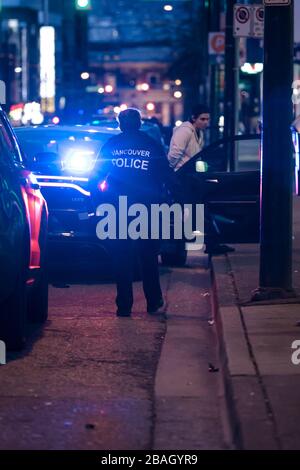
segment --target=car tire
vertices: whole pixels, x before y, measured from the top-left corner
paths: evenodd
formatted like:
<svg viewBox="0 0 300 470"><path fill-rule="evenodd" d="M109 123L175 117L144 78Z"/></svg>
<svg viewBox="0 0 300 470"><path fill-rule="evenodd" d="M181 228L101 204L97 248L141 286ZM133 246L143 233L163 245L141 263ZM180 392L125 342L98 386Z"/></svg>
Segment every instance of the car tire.
<svg viewBox="0 0 300 470"><path fill-rule="evenodd" d="M21 252L20 256L23 260L22 265L18 273L14 289L10 295L0 306L0 319L1 323L0 328L0 339L4 341L6 346L7 350L13 350L18 351L22 349L25 345L26 322L27 314L27 287L26 283L27 275L27 258L25 255L28 245L22 245L23 250Z"/></svg>
<svg viewBox="0 0 300 470"><path fill-rule="evenodd" d="M30 322L35 323L43 323L47 321L48 315L48 267L47 244L47 219L45 214L43 214L41 222L40 241L41 258L40 259L40 268L38 276L30 294L28 306L28 318Z"/></svg>
<svg viewBox="0 0 300 470"><path fill-rule="evenodd" d="M187 251L184 246L180 245L179 245L178 249L176 252L170 253L161 253L161 259L162 265L167 266L176 266L181 267L185 265L186 264L187 256Z"/></svg>

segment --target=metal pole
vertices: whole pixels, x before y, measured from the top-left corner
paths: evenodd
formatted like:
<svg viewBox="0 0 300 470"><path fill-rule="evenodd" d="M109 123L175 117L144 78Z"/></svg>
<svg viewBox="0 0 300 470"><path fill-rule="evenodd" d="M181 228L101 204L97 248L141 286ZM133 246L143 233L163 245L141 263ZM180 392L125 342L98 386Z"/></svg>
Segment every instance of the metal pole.
<svg viewBox="0 0 300 470"><path fill-rule="evenodd" d="M227 0L226 23L225 55L225 82L224 117L224 138L227 143L226 147L227 165L231 171L235 171L235 146L233 140L236 131L237 111L236 107L237 101L238 85L237 62L237 50L238 44L233 35L233 16L235 0Z"/></svg>
<svg viewBox="0 0 300 470"><path fill-rule="evenodd" d="M49 23L49 0L43 0L44 4L43 6L44 8L44 25L48 25Z"/></svg>
<svg viewBox="0 0 300 470"><path fill-rule="evenodd" d="M280 6L265 6L264 59L263 110L263 122L262 145L263 151L261 172L261 218L260 273L260 286L253 296L253 300L280 298L294 295L292 288L292 176L293 172L291 131L292 113L291 86L293 78L293 0L290 5Z"/></svg>
<svg viewBox="0 0 300 470"><path fill-rule="evenodd" d="M211 120L210 141L212 142L216 141L219 137L219 131L218 127L219 121L219 88L218 84L219 78L219 71L220 65L217 63L210 63L210 106ZM209 4L210 9L209 12L209 24L210 32L218 32L220 29L220 0L211 0Z"/></svg>

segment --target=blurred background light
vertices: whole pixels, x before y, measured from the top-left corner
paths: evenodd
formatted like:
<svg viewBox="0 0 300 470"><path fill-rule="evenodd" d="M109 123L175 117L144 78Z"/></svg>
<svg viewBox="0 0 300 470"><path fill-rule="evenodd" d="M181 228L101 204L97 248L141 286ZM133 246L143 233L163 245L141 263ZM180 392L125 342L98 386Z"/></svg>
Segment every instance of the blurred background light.
<svg viewBox="0 0 300 470"><path fill-rule="evenodd" d="M113 91L113 86L111 85L106 85L104 89L106 93L112 93Z"/></svg>
<svg viewBox="0 0 300 470"><path fill-rule="evenodd" d="M53 116L52 123L56 125L59 124L60 120L58 116L55 116L54 118Z"/></svg>
<svg viewBox="0 0 300 470"><path fill-rule="evenodd" d="M262 72L263 70L263 63L257 63L253 64L245 62L247 63L243 64L241 68L242 72L249 74L257 74Z"/></svg>
<svg viewBox="0 0 300 470"><path fill-rule="evenodd" d="M148 111L153 111L155 110L155 106L154 103L150 102L148 103L147 103L146 107Z"/></svg>

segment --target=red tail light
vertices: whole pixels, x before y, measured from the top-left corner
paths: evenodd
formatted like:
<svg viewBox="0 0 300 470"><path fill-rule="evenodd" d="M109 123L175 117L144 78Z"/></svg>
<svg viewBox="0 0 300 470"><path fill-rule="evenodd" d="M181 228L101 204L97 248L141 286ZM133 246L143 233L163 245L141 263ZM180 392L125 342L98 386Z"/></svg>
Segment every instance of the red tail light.
<svg viewBox="0 0 300 470"><path fill-rule="evenodd" d="M98 187L99 191L103 192L107 190L108 189L108 185L106 180L102 181L98 183Z"/></svg>

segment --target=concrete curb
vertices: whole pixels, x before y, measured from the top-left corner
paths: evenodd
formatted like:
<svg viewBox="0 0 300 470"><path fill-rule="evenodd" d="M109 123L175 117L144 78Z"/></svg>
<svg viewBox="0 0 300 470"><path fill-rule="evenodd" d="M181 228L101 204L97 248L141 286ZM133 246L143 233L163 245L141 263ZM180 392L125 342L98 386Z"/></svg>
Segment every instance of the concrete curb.
<svg viewBox="0 0 300 470"><path fill-rule="evenodd" d="M201 266L197 269L184 268L175 270L172 274L172 282L168 297L167 328L156 373L154 394L155 398L155 421L153 449L158 450L194 450L217 450L224 449L223 430L221 424L223 417L220 412L221 406L216 406L216 402L219 398L219 390L220 374L211 374L208 366L210 361L217 365L218 357L216 349L216 340L208 321L211 317L209 296L210 280L210 272ZM196 285L199 295L192 297Z"/></svg>
<svg viewBox="0 0 300 470"><path fill-rule="evenodd" d="M241 427L233 396L233 387L228 365L228 358L224 339L222 319L220 313L220 308L218 299L216 275L215 274L213 262L211 262L211 290L212 288L211 303L212 313L214 318L217 332L218 344L218 350L222 375L221 392L224 397L225 405L224 416L224 421L228 423L227 439L229 439L229 445L238 450L243 448L241 437Z"/></svg>

